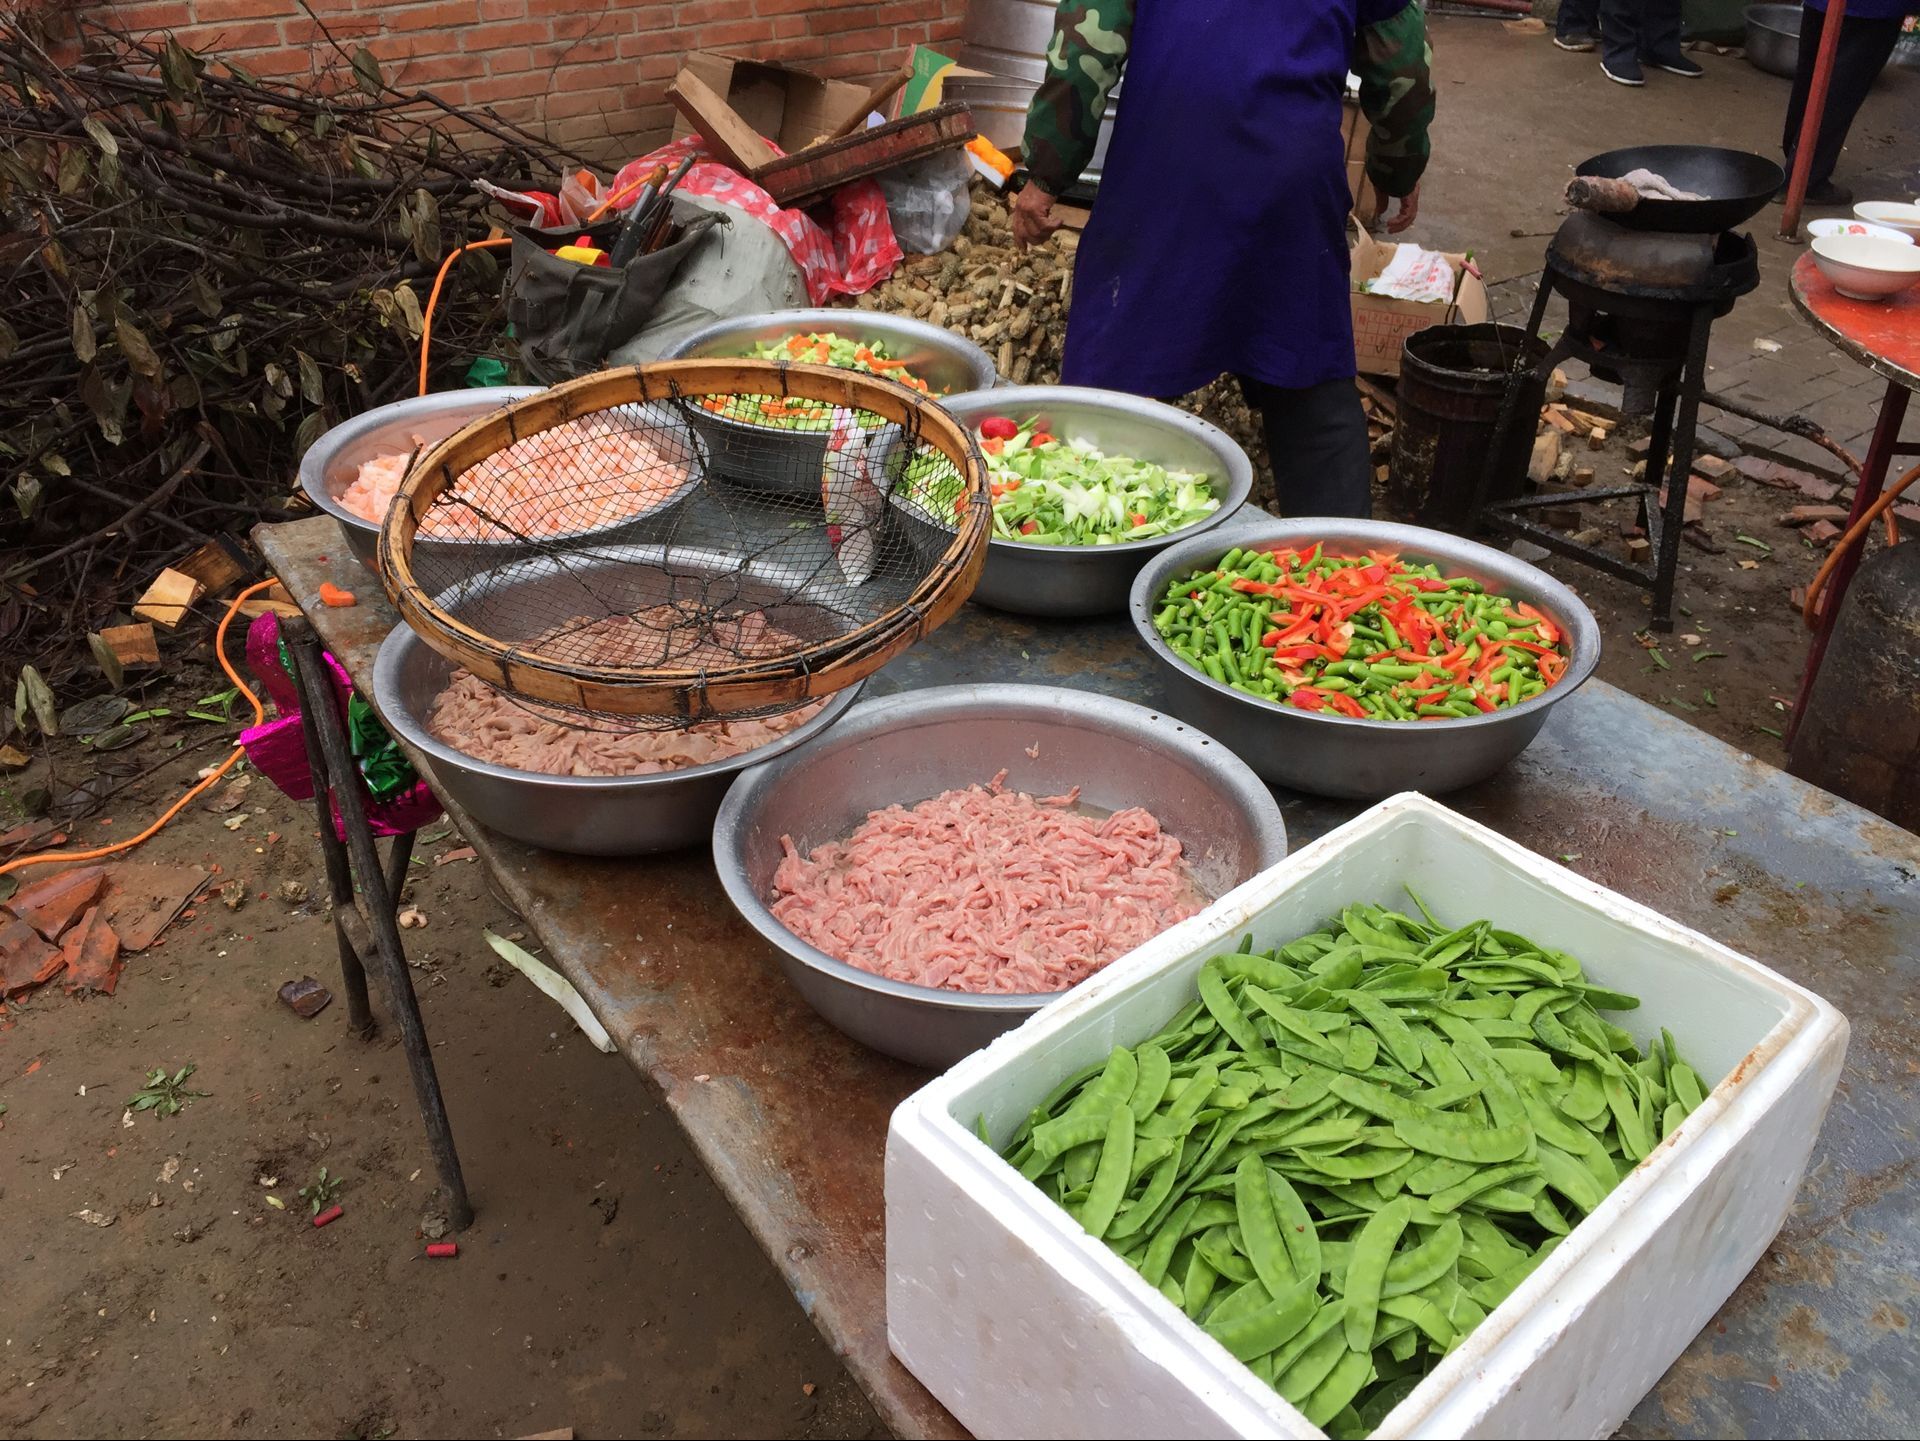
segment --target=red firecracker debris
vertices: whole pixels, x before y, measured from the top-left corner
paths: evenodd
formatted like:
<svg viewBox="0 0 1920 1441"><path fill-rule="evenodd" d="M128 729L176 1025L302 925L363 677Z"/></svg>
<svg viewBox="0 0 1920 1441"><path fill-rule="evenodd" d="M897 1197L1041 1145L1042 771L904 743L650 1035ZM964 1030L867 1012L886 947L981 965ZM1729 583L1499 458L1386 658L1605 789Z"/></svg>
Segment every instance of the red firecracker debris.
<svg viewBox="0 0 1920 1441"><path fill-rule="evenodd" d="M458 1252L458 1244L453 1242L436 1242L427 1244L425 1251L427 1257L436 1259L457 1257Z"/></svg>
<svg viewBox="0 0 1920 1441"><path fill-rule="evenodd" d="M324 1227L343 1215L343 1207L337 1204L315 1215L312 1219L312 1225L316 1228Z"/></svg>

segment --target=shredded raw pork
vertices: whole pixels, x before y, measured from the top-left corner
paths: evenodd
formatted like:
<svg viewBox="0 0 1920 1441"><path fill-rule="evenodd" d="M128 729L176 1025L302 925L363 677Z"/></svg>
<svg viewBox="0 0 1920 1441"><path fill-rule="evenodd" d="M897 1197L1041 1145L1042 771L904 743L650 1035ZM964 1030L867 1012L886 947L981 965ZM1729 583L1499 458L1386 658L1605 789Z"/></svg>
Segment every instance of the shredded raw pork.
<svg viewBox="0 0 1920 1441"><path fill-rule="evenodd" d="M680 488L690 474L690 455L684 442L669 431L651 435L602 416L590 416L532 435L501 450L464 474L450 493L425 516L418 533L429 539L547 538L588 531L645 514ZM337 499L346 510L374 524L381 524L408 470L413 452L382 454L362 464Z"/></svg>
<svg viewBox="0 0 1920 1441"><path fill-rule="evenodd" d="M1207 903L1182 860L1182 846L1145 810L1134 806L1100 819L1072 810L1080 792L1041 798L1004 789L1004 769L986 785L948 791L908 809L897 805L873 813L845 839L801 854L789 836L781 836L785 856L775 871L772 911L796 936L837 959L895 980L968 992L1046 993L1070 987Z"/></svg>
<svg viewBox="0 0 1920 1441"><path fill-rule="evenodd" d="M733 757L771 742L809 720L825 702L816 702L772 716L703 722L686 727L654 729L599 729L571 723L565 714L507 696L461 668L434 701L427 718L428 733L475 759L544 775L627 776L681 769ZM713 664L789 648L794 640L756 613L696 626L691 612L664 605L629 616L577 618L534 640L532 648L565 654L581 663L657 665L667 658L690 665Z"/></svg>

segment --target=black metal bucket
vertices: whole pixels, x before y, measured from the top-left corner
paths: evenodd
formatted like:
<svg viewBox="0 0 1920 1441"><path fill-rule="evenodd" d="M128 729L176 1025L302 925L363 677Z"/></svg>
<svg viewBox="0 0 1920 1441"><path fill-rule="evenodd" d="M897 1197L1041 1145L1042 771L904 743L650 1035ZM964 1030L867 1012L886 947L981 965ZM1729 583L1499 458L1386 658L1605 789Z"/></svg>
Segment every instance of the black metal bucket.
<svg viewBox="0 0 1920 1441"><path fill-rule="evenodd" d="M1512 499L1521 492L1535 425L1516 424L1502 455L1491 452L1508 384L1526 384L1535 394L1518 396L1518 416L1537 415L1544 401L1546 377L1534 380L1525 374L1548 352L1546 343L1511 325L1436 325L1410 335L1404 343L1387 492L1390 507L1426 525L1451 530L1467 529L1482 471L1488 471L1487 502Z"/></svg>

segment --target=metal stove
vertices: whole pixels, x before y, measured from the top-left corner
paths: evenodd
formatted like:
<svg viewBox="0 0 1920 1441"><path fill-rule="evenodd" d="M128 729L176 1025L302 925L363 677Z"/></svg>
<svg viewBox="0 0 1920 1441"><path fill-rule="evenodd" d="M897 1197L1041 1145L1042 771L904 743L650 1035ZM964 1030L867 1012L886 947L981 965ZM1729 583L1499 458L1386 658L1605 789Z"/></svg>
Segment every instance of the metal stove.
<svg viewBox="0 0 1920 1441"><path fill-rule="evenodd" d="M1642 483L1494 502L1486 500L1489 477L1484 477L1476 509L1480 523L1522 537L1651 591L1654 628L1670 631L1675 576L1712 322L1759 285L1757 250L1750 235L1728 231L1705 235L1632 229L1598 214L1576 210L1553 236L1527 329L1537 339L1552 294L1565 296L1569 309L1568 326L1527 377L1536 386L1567 358L1584 361L1595 375L1623 386L1625 414L1653 416ZM1638 498L1652 564L1640 566L1532 520L1529 512L1627 497ZM1492 454L1502 455L1511 426L1533 420L1518 413L1531 386L1517 377L1509 386Z"/></svg>

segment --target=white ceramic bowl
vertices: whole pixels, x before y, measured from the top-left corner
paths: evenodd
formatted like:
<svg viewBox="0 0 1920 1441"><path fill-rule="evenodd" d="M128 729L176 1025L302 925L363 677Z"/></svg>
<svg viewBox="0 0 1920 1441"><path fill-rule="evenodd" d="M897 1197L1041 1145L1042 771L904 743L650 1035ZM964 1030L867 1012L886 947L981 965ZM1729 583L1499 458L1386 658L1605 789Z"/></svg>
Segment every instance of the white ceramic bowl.
<svg viewBox="0 0 1920 1441"><path fill-rule="evenodd" d="M1870 201L1854 205L1854 215L1862 221L1895 229L1911 234L1920 234L1920 204L1904 202Z"/></svg>
<svg viewBox="0 0 1920 1441"><path fill-rule="evenodd" d="M1806 227L1810 237L1816 239L1847 235L1875 237L1909 245L1915 244L1915 237L1907 232L1889 226L1869 223L1858 219L1827 218L1810 221Z"/></svg>
<svg viewBox="0 0 1920 1441"><path fill-rule="evenodd" d="M1835 236L1813 240L1812 245L1816 265L1842 295L1861 300L1881 300L1893 296L1920 281L1920 246L1899 243L1870 236Z"/></svg>

